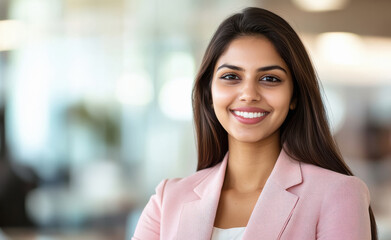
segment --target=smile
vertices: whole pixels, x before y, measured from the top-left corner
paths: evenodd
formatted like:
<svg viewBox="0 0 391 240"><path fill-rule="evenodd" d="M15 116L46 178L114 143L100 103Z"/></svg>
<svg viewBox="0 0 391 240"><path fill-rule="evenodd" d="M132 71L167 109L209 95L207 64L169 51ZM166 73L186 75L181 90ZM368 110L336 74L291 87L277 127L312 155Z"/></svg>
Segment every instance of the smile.
<svg viewBox="0 0 391 240"><path fill-rule="evenodd" d="M234 114L238 116L242 116L241 117L250 119L254 118L258 118L266 115L268 113L266 112L249 112L237 111L233 111Z"/></svg>
<svg viewBox="0 0 391 240"><path fill-rule="evenodd" d="M241 123L246 124L255 124L260 122L270 113L260 108L235 108L237 109L232 109L231 112L236 119Z"/></svg>

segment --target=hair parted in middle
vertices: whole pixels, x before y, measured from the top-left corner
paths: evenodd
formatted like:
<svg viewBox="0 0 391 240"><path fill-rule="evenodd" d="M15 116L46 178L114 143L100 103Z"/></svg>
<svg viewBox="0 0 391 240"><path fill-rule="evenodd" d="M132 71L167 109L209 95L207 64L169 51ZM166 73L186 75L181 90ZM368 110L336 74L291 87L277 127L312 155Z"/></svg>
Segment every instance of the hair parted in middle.
<svg viewBox="0 0 391 240"><path fill-rule="evenodd" d="M321 96L320 87L315 71L307 52L299 37L290 25L283 19L277 15L264 9L256 8L246 8L242 12L231 16L221 23L211 40L207 48L194 84L192 96L193 111L197 142L198 163L197 170L201 170L215 165L221 162L228 149L228 137L227 133L218 120L213 109L211 87L216 62L233 40L245 36L261 35L267 38L274 46L279 55L285 62L291 72L294 89L292 99L295 104L295 108L289 111L287 116L280 129L280 144L288 155L300 162L304 162L347 175L353 175L345 163L331 134ZM371 224L372 240L378 240L375 217L370 206L369 211Z"/></svg>
<svg viewBox="0 0 391 240"><path fill-rule="evenodd" d="M220 162L228 150L228 140L227 133L217 119L213 109L212 102L211 84L213 77L215 65L218 59L224 52L233 40L245 36L261 35L267 38L273 45L290 70L294 87L293 98L296 106L294 110L290 110L286 119L280 128L281 142L288 154L300 161L306 162L346 174L351 175L350 171L344 162L332 137L321 97L320 88L315 71L305 48L298 35L286 21L277 15L264 9L256 8L245 8L242 13L234 14L221 23L211 40L207 48L199 71L194 84L192 100L195 126L197 137L198 159L198 170L213 166Z"/></svg>

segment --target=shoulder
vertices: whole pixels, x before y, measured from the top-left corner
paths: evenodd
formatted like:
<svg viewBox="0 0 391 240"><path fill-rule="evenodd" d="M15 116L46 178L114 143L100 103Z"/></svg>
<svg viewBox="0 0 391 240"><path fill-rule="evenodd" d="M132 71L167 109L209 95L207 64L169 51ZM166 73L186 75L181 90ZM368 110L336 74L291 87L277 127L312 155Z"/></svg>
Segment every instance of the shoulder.
<svg viewBox="0 0 391 240"><path fill-rule="evenodd" d="M370 198L369 191L366 184L362 180L355 176L349 176L309 164L301 163L303 179L301 192L301 196L304 201L303 207L306 213L309 211L314 210L317 226L317 236L323 239L370 239L370 219L368 210L370 203Z"/></svg>
<svg viewBox="0 0 391 240"><path fill-rule="evenodd" d="M193 191L196 186L206 178L217 170L221 164L221 162L215 166L198 171L186 177L182 178L164 179L158 186L156 192L162 195L164 194L164 198L177 197L179 193L182 200L184 199L193 197L194 193Z"/></svg>
<svg viewBox="0 0 391 240"><path fill-rule="evenodd" d="M211 174L213 174L214 169L218 168L218 164L217 166L199 171L189 176L184 178L166 179L160 182L156 188L156 193L152 195L148 203L144 209L141 215L134 235L134 239L152 239L167 238L161 236L167 236L168 231L174 230L178 227L176 225L180 218L182 204L197 199L198 196L195 194L194 189L200 182Z"/></svg>
<svg viewBox="0 0 391 240"><path fill-rule="evenodd" d="M370 200L369 195L369 191L367 186L362 180L355 176L351 176L339 173L326 169L316 166L311 164L301 163L301 166L303 178L303 184L307 186L320 194L327 194L328 197L335 197L339 199L343 198L362 199L369 203Z"/></svg>

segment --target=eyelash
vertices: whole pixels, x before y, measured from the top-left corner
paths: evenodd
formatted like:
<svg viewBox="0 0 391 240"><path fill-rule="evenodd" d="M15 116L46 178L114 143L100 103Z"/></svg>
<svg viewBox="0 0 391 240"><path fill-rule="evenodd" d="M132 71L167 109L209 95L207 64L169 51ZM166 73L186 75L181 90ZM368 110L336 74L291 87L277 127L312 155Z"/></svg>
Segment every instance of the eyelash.
<svg viewBox="0 0 391 240"><path fill-rule="evenodd" d="M267 82L274 83L280 82L282 81L278 78L274 76L263 76L265 77L261 77L263 78L261 79L266 78L270 79L271 77L271 81L267 81Z"/></svg>
<svg viewBox="0 0 391 240"><path fill-rule="evenodd" d="M277 83L282 81L278 78L274 76L268 75L264 76L259 80L262 81L269 83ZM220 77L220 79L227 80L239 80L238 76L236 74L228 73L229 74L225 74ZM261 79L265 79L265 78L270 80L267 80L265 81ZM230 78L227 78L228 77Z"/></svg>
<svg viewBox="0 0 391 240"><path fill-rule="evenodd" d="M239 80L237 76L234 74L228 73L230 74L225 74L220 77L221 79L226 80ZM227 78L228 77L230 78ZM231 78L232 77L234 78Z"/></svg>

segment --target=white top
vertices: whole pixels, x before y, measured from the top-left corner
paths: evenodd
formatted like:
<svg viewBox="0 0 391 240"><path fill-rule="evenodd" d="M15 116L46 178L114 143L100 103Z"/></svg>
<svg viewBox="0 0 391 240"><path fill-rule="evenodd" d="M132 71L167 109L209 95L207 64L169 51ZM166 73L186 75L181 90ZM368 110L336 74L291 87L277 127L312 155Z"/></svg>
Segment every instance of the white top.
<svg viewBox="0 0 391 240"><path fill-rule="evenodd" d="M217 228L215 227L214 226L211 240L241 240L244 234L246 228L244 227L240 227L225 229Z"/></svg>

